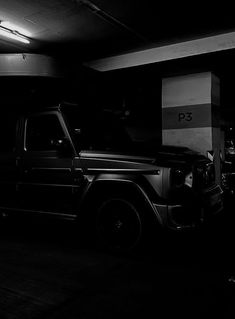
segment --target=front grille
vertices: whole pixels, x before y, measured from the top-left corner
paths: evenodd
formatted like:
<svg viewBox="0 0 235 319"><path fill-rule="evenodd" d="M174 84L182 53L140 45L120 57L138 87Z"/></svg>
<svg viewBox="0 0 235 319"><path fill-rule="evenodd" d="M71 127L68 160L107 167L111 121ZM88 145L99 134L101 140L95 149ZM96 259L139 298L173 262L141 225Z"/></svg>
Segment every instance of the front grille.
<svg viewBox="0 0 235 319"><path fill-rule="evenodd" d="M170 210L168 207L168 212L170 216L171 222L173 224L176 226L177 225L182 227L185 226L192 226L200 223L201 212L200 208L195 205L194 207L190 207L178 205L174 205L176 206L172 206Z"/></svg>
<svg viewBox="0 0 235 319"><path fill-rule="evenodd" d="M197 189L206 188L207 188L214 184L215 182L215 168L213 163L211 162L200 162L195 165L193 171L193 187Z"/></svg>

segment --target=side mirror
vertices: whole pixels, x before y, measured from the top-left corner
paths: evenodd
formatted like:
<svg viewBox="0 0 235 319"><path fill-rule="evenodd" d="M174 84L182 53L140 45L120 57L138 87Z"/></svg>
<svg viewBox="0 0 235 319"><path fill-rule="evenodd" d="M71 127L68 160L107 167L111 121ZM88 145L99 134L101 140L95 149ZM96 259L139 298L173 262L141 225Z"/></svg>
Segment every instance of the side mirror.
<svg viewBox="0 0 235 319"><path fill-rule="evenodd" d="M73 153L73 149L70 140L67 138L63 138L61 139L55 139L51 140L51 144L52 144L55 150L57 150L60 156L71 156Z"/></svg>

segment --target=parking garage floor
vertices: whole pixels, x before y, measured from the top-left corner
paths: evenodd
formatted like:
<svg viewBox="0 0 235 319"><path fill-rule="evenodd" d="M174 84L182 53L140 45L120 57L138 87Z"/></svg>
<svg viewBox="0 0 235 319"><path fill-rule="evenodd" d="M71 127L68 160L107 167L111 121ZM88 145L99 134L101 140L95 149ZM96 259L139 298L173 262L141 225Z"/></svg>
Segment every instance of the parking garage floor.
<svg viewBox="0 0 235 319"><path fill-rule="evenodd" d="M177 236L169 235L156 242L145 250L128 256L118 256L93 249L80 241L73 226L69 225L27 225L7 223L1 231L0 248L0 319L32 319L41 318L45 319L116 318L168 318L173 315L182 318L207 318L216 315L222 318L229 318L235 315L235 264L232 257L234 251L232 225L227 217L209 228L194 235L189 234Z"/></svg>

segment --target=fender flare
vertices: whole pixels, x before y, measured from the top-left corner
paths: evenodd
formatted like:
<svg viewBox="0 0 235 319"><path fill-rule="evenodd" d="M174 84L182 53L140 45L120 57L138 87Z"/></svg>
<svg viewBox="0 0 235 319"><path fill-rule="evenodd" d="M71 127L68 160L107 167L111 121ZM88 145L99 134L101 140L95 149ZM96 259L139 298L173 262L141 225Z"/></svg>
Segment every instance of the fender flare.
<svg viewBox="0 0 235 319"><path fill-rule="evenodd" d="M143 187L137 182L136 178L132 178L121 175L116 175L115 177L112 173L112 176L101 175L94 179L88 186L82 197L82 199L79 206L81 211L90 203L91 198L103 190L111 191L118 191L118 188L122 190L125 188L137 193L142 197L143 202L145 202L150 210L153 214L156 221L160 226L163 226L163 221L156 207L152 202Z"/></svg>

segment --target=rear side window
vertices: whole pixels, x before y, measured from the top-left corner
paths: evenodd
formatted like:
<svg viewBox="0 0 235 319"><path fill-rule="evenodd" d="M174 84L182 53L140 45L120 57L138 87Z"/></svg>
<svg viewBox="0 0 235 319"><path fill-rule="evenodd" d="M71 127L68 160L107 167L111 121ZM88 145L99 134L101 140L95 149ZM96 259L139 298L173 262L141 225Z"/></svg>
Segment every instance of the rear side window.
<svg viewBox="0 0 235 319"><path fill-rule="evenodd" d="M5 114L2 114L0 120L0 153L5 152L12 152L15 150L16 146L16 131L17 119L17 115L14 113L9 113Z"/></svg>
<svg viewBox="0 0 235 319"><path fill-rule="evenodd" d="M65 134L60 122L56 114L45 114L31 117L27 119L26 126L26 138L25 145L27 151L56 151L55 141L65 138Z"/></svg>

